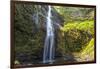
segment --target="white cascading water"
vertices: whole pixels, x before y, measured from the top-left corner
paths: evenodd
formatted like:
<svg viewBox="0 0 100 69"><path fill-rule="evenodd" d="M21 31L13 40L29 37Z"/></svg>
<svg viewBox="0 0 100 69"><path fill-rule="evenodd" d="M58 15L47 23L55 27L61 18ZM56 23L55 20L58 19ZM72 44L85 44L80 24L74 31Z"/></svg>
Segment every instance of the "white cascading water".
<svg viewBox="0 0 100 69"><path fill-rule="evenodd" d="M54 48L55 50L54 45L54 30L53 25L51 21L51 15L52 17L51 12L51 6L48 6L48 12L46 26L46 36L44 46L43 59L43 63L48 63L52 64L54 59Z"/></svg>

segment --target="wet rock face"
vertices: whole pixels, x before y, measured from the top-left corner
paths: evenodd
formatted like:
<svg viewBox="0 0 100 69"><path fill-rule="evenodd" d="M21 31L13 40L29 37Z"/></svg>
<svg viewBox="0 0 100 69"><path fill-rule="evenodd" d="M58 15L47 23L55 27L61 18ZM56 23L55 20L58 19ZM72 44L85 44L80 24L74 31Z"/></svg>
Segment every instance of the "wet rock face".
<svg viewBox="0 0 100 69"><path fill-rule="evenodd" d="M33 20L36 25L38 25L38 27L42 29L45 28L46 28L47 17L48 7L47 5L41 5L43 6L39 5L35 8L37 8L37 12L33 13ZM64 20L63 20L58 12L52 7L51 12L51 20L53 24L56 29L59 28L58 25L63 25Z"/></svg>
<svg viewBox="0 0 100 69"><path fill-rule="evenodd" d="M49 6L45 5L40 6L42 5L26 4L21 4L23 3L19 4L21 3L15 5L15 12L14 23L15 42L15 53L16 51L15 57L16 57L15 59L19 61L19 62L23 64L24 63L31 62L29 61L34 61L34 62L31 63L35 63L35 61L35 60L38 61L36 60L42 61L43 51L44 44L45 40L46 32L46 26L47 18L46 20L47 16L48 7ZM52 15L51 19L53 24L54 24L56 38L55 36L55 43L56 41L55 46L57 47L58 51L59 49L58 45L62 45L58 43L61 41L62 37L63 36L59 34L62 34L60 33L58 28L59 28L57 24L62 25L63 25L63 20L60 16L53 8L52 6ZM56 49L56 53L60 55L60 51L59 53Z"/></svg>

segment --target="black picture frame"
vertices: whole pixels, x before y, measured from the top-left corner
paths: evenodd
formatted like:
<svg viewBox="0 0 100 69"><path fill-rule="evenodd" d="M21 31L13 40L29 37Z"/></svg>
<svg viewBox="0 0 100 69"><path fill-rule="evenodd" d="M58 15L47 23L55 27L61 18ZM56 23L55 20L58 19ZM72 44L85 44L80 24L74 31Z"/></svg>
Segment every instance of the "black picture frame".
<svg viewBox="0 0 100 69"><path fill-rule="evenodd" d="M10 40L11 44L11 65L10 63L11 66L9 67L14 68L19 68L32 67L37 67L50 66L66 65L70 65L81 64L85 64L96 63L96 6L94 5L88 5L74 4L70 4L64 3L66 4L62 3L56 3L42 2L28 1L15 1L17 0L9 2L11 3L11 21L10 19L11 23L10 27L11 26L10 30L11 32L10 31L11 42ZM95 17L94 22L94 31L95 29L94 35L95 39L94 37L94 61L83 62L79 62L75 63L77 62L73 63L75 62L71 63L63 63L49 64L41 64L27 65L15 65L14 63L15 57L14 53L15 55L15 51L13 50L15 50L14 43L14 38L15 40L14 33L14 23L15 11L14 13L15 9L15 4L19 4L18 3L30 4L41 5L48 5L61 6L73 7L77 7L90 8L94 8L95 9L94 12L94 19Z"/></svg>

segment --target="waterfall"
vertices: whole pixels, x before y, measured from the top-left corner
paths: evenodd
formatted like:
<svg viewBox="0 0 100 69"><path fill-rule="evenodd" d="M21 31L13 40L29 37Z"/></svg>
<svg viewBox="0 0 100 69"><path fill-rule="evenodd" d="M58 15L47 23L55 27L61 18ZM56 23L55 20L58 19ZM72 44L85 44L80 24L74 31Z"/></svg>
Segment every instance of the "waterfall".
<svg viewBox="0 0 100 69"><path fill-rule="evenodd" d="M54 60L54 50L55 52L54 48L55 50L54 45L54 30L53 25L51 21L51 15L52 17L51 12L51 6L48 6L48 12L46 26L46 36L44 46L43 59L43 63L48 63L52 64Z"/></svg>

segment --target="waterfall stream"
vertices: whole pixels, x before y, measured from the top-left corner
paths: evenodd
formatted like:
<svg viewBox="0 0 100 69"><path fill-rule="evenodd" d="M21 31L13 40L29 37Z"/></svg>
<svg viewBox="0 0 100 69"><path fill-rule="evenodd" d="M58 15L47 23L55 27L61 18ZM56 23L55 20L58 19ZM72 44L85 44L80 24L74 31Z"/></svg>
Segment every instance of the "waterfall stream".
<svg viewBox="0 0 100 69"><path fill-rule="evenodd" d="M55 52L54 48L55 50L54 45L54 29L53 25L51 21L51 15L52 17L51 10L51 6L48 6L48 12L46 26L46 36L44 46L43 59L43 63L48 63L52 64L54 60L54 50Z"/></svg>

